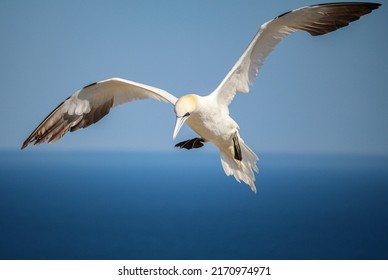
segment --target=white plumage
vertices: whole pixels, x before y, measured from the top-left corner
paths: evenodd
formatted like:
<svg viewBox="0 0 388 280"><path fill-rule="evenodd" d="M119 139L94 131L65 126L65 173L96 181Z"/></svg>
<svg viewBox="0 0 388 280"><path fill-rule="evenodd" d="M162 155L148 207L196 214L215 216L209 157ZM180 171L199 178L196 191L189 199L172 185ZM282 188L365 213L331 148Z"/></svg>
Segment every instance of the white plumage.
<svg viewBox="0 0 388 280"><path fill-rule="evenodd" d="M251 187L252 191L256 192L254 172L259 172L256 163L259 157L248 147L240 136L238 124L230 117L228 107L237 92L248 93L265 59L280 40L292 33L298 31L305 31L314 36L322 35L343 27L378 8L381 4L356 2L343 2L308 6L285 13L278 17L263 24L247 48L228 74L215 90L207 96L202 96L191 94L177 98L164 90L135 82L117 78L110 79L91 84L76 92L62 103L47 117L42 122L23 143L22 149L26 147L29 143L40 144L46 141L53 143L69 131L74 131L88 126L98 121L109 113L110 109L118 105L140 99L151 98L164 101L173 105L176 116L176 123L173 135L173 141L183 124L187 123L200 137L178 143L176 146L188 149L202 147L204 142L212 142L220 151L221 162L226 175L233 175L238 182L243 181Z"/></svg>

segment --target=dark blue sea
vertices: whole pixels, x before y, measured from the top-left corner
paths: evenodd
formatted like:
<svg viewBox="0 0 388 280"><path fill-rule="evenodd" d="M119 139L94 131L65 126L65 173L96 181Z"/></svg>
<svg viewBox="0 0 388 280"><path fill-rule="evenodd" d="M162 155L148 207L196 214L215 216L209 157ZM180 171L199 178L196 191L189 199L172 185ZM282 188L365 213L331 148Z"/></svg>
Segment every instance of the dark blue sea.
<svg viewBox="0 0 388 280"><path fill-rule="evenodd" d="M262 154L259 162L260 172L257 176L258 194L252 193L247 185L237 183L234 178L225 176L218 155L193 151L169 153L98 152L75 152L39 151L32 149L25 151L0 151L0 259L228 259L388 259L388 157L316 155L284 155Z"/></svg>

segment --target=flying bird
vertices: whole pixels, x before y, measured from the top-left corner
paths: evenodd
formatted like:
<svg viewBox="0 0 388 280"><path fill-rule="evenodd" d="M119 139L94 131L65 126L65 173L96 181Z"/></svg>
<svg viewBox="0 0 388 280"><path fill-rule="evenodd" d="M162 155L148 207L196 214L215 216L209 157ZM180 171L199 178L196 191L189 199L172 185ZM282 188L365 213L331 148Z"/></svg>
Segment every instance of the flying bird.
<svg viewBox="0 0 388 280"><path fill-rule="evenodd" d="M70 131L72 132L97 122L109 113L110 109L121 104L137 100L150 98L164 101L173 105L176 116L176 122L172 137L174 141L181 128L185 123L199 136L179 143L174 146L187 149L200 148L207 142L212 142L220 151L221 162L226 175L233 175L238 182L242 181L250 186L251 190L256 192L255 179L254 173L259 171L256 163L258 159L257 155L246 145L239 132L239 126L230 116L228 106L233 100L236 93L248 93L264 61L271 51L284 37L297 31L304 31L314 36L322 35L346 26L350 23L378 8L381 4L375 3L353 2L340 2L335 3L312 5L293 10L283 14L263 24L245 51L215 90L207 96L201 96L194 94L188 94L178 98L164 90L151 86L119 78L112 78L91 84L77 91L52 111L21 145L23 150L32 141L36 146L46 141L53 143Z"/></svg>

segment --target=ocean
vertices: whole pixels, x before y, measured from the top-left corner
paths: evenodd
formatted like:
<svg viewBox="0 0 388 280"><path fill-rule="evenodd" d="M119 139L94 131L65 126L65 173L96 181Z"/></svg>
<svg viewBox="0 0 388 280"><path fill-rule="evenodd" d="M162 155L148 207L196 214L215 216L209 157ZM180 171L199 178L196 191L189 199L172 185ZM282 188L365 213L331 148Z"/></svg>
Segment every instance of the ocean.
<svg viewBox="0 0 388 280"><path fill-rule="evenodd" d="M388 259L388 157L323 155L281 155L261 153L259 163L260 172L256 177L257 195L246 185L224 175L218 154L187 151L167 153L103 152L77 152L39 151L31 149L26 151L0 151L0 259L53 260L144 259L294 259L299 260L354 259Z"/></svg>

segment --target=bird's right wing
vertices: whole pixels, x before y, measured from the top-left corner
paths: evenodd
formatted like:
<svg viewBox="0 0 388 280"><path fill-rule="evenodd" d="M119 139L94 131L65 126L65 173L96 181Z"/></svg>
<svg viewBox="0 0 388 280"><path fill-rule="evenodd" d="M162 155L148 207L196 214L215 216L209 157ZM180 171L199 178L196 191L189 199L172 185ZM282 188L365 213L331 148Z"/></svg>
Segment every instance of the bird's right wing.
<svg viewBox="0 0 388 280"><path fill-rule="evenodd" d="M177 98L166 91L150 86L118 78L110 79L91 84L76 92L62 103L48 115L23 143L22 150L32 142L37 145L47 141L51 143L56 141L69 131L74 131L88 126L98 121L110 112L111 108L124 103L140 99L144 99L151 98L164 101L175 105Z"/></svg>
<svg viewBox="0 0 388 280"><path fill-rule="evenodd" d="M284 37L297 31L305 31L314 36L321 35L331 32L348 25L351 22L357 20L362 16L369 13L373 10L378 8L380 4L373 3L351 2L344 2L340 3L334 3L315 5L303 7L283 14L263 24L254 38L237 62L212 94L217 97L219 104L228 106L237 92L248 93L249 89L258 73L266 58L273 49Z"/></svg>

